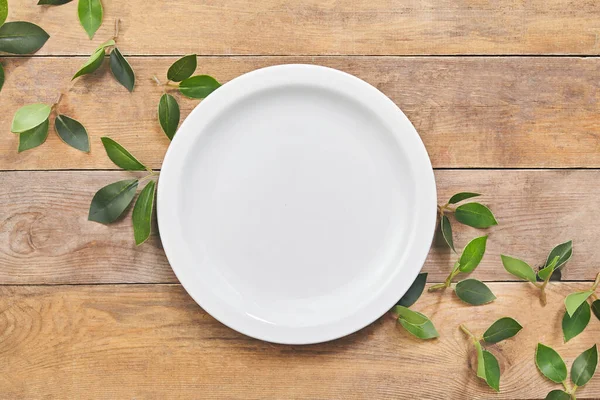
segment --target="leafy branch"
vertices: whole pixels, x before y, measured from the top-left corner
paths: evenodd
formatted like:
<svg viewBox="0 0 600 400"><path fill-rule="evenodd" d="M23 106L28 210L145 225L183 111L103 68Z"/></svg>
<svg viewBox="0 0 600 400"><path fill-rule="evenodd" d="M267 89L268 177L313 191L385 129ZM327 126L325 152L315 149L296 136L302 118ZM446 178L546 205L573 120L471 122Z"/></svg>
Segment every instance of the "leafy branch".
<svg viewBox="0 0 600 400"><path fill-rule="evenodd" d="M197 54L191 54L183 57L174 62L167 71L167 81L163 84L155 75L153 78L158 85L163 87L163 94L160 99L158 109L158 119L162 129L168 138L172 140L177 130L180 119L180 110L179 105L175 97L166 92L168 87L176 87L184 96L194 99L201 99L205 98L222 85L214 78L208 75L202 75L192 76L197 67Z"/></svg>
<svg viewBox="0 0 600 400"><path fill-rule="evenodd" d="M585 330L590 321L592 309L595 316L600 320L600 301L597 296L596 292L600 283L600 273L598 273L595 280L590 289L570 294L566 297L564 302L566 309L562 321L562 326L564 341L567 342L578 335ZM588 301L589 299L592 302L591 307Z"/></svg>
<svg viewBox="0 0 600 400"><path fill-rule="evenodd" d="M398 301L397 305L393 308L393 312L397 317L397 322L407 331L418 338L423 339L432 339L440 336L432 322L428 317L421 313L409 309L418 299L421 295L425 286L428 273L420 273L403 297Z"/></svg>
<svg viewBox="0 0 600 400"><path fill-rule="evenodd" d="M576 400L575 394L578 387L585 386L593 376L596 370L598 359L597 345L595 345L585 351L576 358L571 367L571 373L570 375L573 386L572 388L567 381L567 368L565 363L561 356L553 349L540 343L538 343L535 355L535 363L542 375L556 383L561 383L565 390L553 390L547 395L546 399L555 400Z"/></svg>
<svg viewBox="0 0 600 400"><path fill-rule="evenodd" d="M82 26L88 35L89 39L92 39L95 33L99 28L101 26L103 17L103 7L100 0L79 0L77 8L78 18ZM37 5L56 6L66 4L71 2L73 0L39 0Z"/></svg>
<svg viewBox="0 0 600 400"><path fill-rule="evenodd" d="M540 299L543 305L547 303L545 290L552 277L557 273L559 273L564 264L569 261L573 253L573 248L572 241L568 241L558 245L552 249L547 258L545 263L540 267L536 277L536 273L531 266L524 261L510 256L501 255L501 260L506 271L519 278L524 279L530 282L535 286L540 289Z"/></svg>
<svg viewBox="0 0 600 400"><path fill-rule="evenodd" d="M499 391L500 381L500 370L498 361L494 355L482 347L482 342L492 344L505 340L514 336L523 328L516 320L509 317L503 317L494 322L484 333L482 336L475 336L463 323L459 327L472 341L477 353L477 376L485 381L494 391Z"/></svg>

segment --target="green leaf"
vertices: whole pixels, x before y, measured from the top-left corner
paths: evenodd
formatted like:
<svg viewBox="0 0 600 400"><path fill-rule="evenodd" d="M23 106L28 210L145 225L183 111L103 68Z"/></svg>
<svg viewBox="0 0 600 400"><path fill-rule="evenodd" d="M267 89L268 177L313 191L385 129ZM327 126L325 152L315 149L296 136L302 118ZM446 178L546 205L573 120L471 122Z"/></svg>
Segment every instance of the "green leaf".
<svg viewBox="0 0 600 400"><path fill-rule="evenodd" d="M596 299L592 304L592 306L591 308L594 314L599 321L600 319L600 299Z"/></svg>
<svg viewBox="0 0 600 400"><path fill-rule="evenodd" d="M497 392L499 391L500 371L499 365L497 360L494 355L486 350L482 351L485 373L485 380L489 386Z"/></svg>
<svg viewBox="0 0 600 400"><path fill-rule="evenodd" d="M39 0L37 4L38 5L61 5L66 4L72 1L73 0Z"/></svg>
<svg viewBox="0 0 600 400"><path fill-rule="evenodd" d="M548 393L548 394L545 398L545 400L571 400L571 396L567 393L561 390L556 389Z"/></svg>
<svg viewBox="0 0 600 400"><path fill-rule="evenodd" d="M131 92L133 91L135 83L135 75L130 65L117 48L115 46L110 54L110 67L113 74L116 79L120 83Z"/></svg>
<svg viewBox="0 0 600 400"><path fill-rule="evenodd" d="M477 370L476 372L478 377L484 379L485 381L485 364L483 356L483 349L479 341L475 341L474 345L476 349L477 357Z"/></svg>
<svg viewBox="0 0 600 400"><path fill-rule="evenodd" d="M465 302L472 305L481 305L489 303L496 299L495 295L491 291L484 283L474 279L465 279L465 280L458 282L456 286L455 291L458 297Z"/></svg>
<svg viewBox="0 0 600 400"><path fill-rule="evenodd" d="M34 148L44 143L48 135L49 125L49 120L47 119L37 126L29 130L23 132L19 134L19 141L18 152L20 152Z"/></svg>
<svg viewBox="0 0 600 400"><path fill-rule="evenodd" d="M459 260L459 269L461 272L468 273L472 272L478 266L482 259L486 250L487 236L483 236L474 239L469 242L465 247L463 251Z"/></svg>
<svg viewBox="0 0 600 400"><path fill-rule="evenodd" d="M102 23L103 15L103 9L102 4L100 0L78 0L78 14L79 20L82 26L87 33L91 40L94 36L94 35Z"/></svg>
<svg viewBox="0 0 600 400"><path fill-rule="evenodd" d="M450 222L447 216L443 215L441 220L440 223L440 227L442 234L443 237L450 248L456 253L456 251L454 247L452 234L452 230Z"/></svg>
<svg viewBox="0 0 600 400"><path fill-rule="evenodd" d="M103 47L94 52L82 67L75 74L72 79L73 80L80 76L92 73L98 69L102 65L105 55L105 51Z"/></svg>
<svg viewBox="0 0 600 400"><path fill-rule="evenodd" d="M595 373L598 361L598 353L596 343L593 346L578 356L573 363L571 369L571 379L573 383L579 387L583 386L588 383Z"/></svg>
<svg viewBox="0 0 600 400"><path fill-rule="evenodd" d="M21 107L15 114L12 122L11 131L15 133L19 133L27 131L39 125L43 122L48 119L51 111L51 107L42 103L36 103Z"/></svg>
<svg viewBox="0 0 600 400"><path fill-rule="evenodd" d="M158 112L159 122L163 130L169 139L172 140L177 130L180 118L180 111L179 106L175 98L169 94L166 93L161 96L159 103Z"/></svg>
<svg viewBox="0 0 600 400"><path fill-rule="evenodd" d="M420 273L415 280L411 286L401 299L398 301L397 305L407 307L409 307L415 303L421 295L424 289L426 282L428 273Z"/></svg>
<svg viewBox="0 0 600 400"><path fill-rule="evenodd" d="M171 81L176 82L180 82L192 76L197 67L197 57L196 54L187 55L179 59L169 67L167 74L167 78Z"/></svg>
<svg viewBox="0 0 600 400"><path fill-rule="evenodd" d="M568 295L565 299L565 304L568 314L572 317L575 312L579 307L583 303L587 301L588 297L595 291L591 290L586 291L578 292Z"/></svg>
<svg viewBox="0 0 600 400"><path fill-rule="evenodd" d="M212 77L207 75L200 75L188 78L182 81L179 85L179 89L182 94L190 98L199 99L205 98L215 90L221 86L219 82Z"/></svg>
<svg viewBox="0 0 600 400"><path fill-rule="evenodd" d="M587 326L591 318L591 314L590 307L588 303L584 301L575 311L571 317L567 312L565 312L562 321L562 327L564 339L565 343L566 342L580 334Z"/></svg>
<svg viewBox="0 0 600 400"><path fill-rule="evenodd" d="M33 53L40 49L45 43L50 36L40 27L32 23L20 21L15 22L8 22L0 26L0 51L16 54L26 54Z"/></svg>
<svg viewBox="0 0 600 400"><path fill-rule="evenodd" d="M131 179L129 180L124 180L112 183L100 189L94 196L91 203L89 211L88 220L107 224L115 221L122 214L132 201L137 189L138 183L138 179Z"/></svg>
<svg viewBox="0 0 600 400"><path fill-rule="evenodd" d="M413 325L421 325L425 324L428 320L428 318L422 314L417 312L413 311L406 307L398 305L396 305L393 310L398 316L398 318L401 318Z"/></svg>
<svg viewBox="0 0 600 400"><path fill-rule="evenodd" d="M483 336L484 341L488 343L496 343L505 340L514 336L523 328L517 321L512 318L508 317L503 317L494 322L485 332Z"/></svg>
<svg viewBox="0 0 600 400"><path fill-rule="evenodd" d="M55 121L55 128L60 138L67 144L74 148L84 152L89 152L90 149L88 133L82 124L76 120L64 115L58 115Z"/></svg>
<svg viewBox="0 0 600 400"><path fill-rule="evenodd" d="M485 206L479 203L468 203L457 207L455 214L455 218L461 223L476 228L487 228L498 224L491 211Z"/></svg>
<svg viewBox="0 0 600 400"><path fill-rule="evenodd" d="M398 321L408 332L421 339L432 339L440 336L439 334L430 320L424 315L401 306L396 306L395 311L399 316Z"/></svg>
<svg viewBox="0 0 600 400"><path fill-rule="evenodd" d="M450 204L455 204L470 198L481 196L481 194L469 192L461 192L452 196L448 202Z"/></svg>
<svg viewBox="0 0 600 400"><path fill-rule="evenodd" d="M541 373L549 379L557 383L563 382L567 377L567 368L563 360L557 352L553 349L538 342L538 344L535 355L535 363Z"/></svg>
<svg viewBox="0 0 600 400"><path fill-rule="evenodd" d="M4 24L8 15L8 1L6 0L0 0L0 25Z"/></svg>
<svg viewBox="0 0 600 400"><path fill-rule="evenodd" d="M141 192L137 199L133 209L132 218L135 240L137 245L144 243L149 238L151 231L151 223L154 204L154 200L156 183L150 180Z"/></svg>
<svg viewBox="0 0 600 400"><path fill-rule="evenodd" d="M557 256L559 257L557 264L554 269L559 268L568 261L572 257L573 251L572 244L572 240L565 242L558 245L550 252L547 258L545 266L548 266L551 261Z"/></svg>
<svg viewBox="0 0 600 400"><path fill-rule="evenodd" d="M4 70L2 64L0 64L0 92L2 88L5 80L5 75Z"/></svg>
<svg viewBox="0 0 600 400"><path fill-rule="evenodd" d="M504 267L506 271L519 278L524 279L533 283L537 282L536 281L536 274L534 270L525 262L516 258L504 255L501 255L501 259Z"/></svg>
<svg viewBox="0 0 600 400"><path fill-rule="evenodd" d="M556 268L557 263L560 257L556 255L553 259L548 265L538 271L538 276L544 281L550 279L553 273Z"/></svg>
<svg viewBox="0 0 600 400"><path fill-rule="evenodd" d="M122 146L118 143L112 139L107 137L102 137L101 140L110 159L118 166L123 169L133 171L137 171L146 170L147 168Z"/></svg>

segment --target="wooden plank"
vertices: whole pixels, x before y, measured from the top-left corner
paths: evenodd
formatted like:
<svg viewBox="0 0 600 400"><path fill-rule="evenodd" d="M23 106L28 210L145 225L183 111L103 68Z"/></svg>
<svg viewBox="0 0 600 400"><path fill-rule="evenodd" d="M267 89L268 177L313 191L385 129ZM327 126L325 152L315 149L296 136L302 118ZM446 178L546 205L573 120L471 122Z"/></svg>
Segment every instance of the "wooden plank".
<svg viewBox="0 0 600 400"><path fill-rule="evenodd" d="M175 54L194 53L211 55L254 54L310 54L343 54L392 55L417 54L599 54L597 17L600 5L593 1L574 3L568 0L531 1L511 0L501 2L433 0L406 3L387 0L322 1L316 0L265 0L249 3L243 0L206 1L184 0L177 3L139 0L124 0L104 1L104 22L91 43L76 19L76 2L59 7L41 8L28 0L13 0L10 5L9 20L24 20L37 23L50 33L51 38L39 54L83 54L113 35L113 22L116 17L123 20L119 43L128 54Z"/></svg>
<svg viewBox="0 0 600 400"><path fill-rule="evenodd" d="M422 136L435 167L600 167L600 102L597 98L600 94L600 58L488 58L422 57L412 58L382 57L200 57L198 72L212 74L222 81L227 81L245 72L269 65L288 63L315 63L342 69L364 79L384 92L404 110ZM105 155L99 137L107 135L119 141L153 169L160 166L169 142L157 123L157 104L162 90L150 78L155 74L163 78L174 58L131 58L137 77L137 87L131 95L105 71L70 83L71 76L83 62L84 58L3 59L8 79L0 95L4 110L0 115L0 170L44 169L100 169L116 168ZM58 110L79 120L87 127L92 139L92 150L90 155L70 149L53 133L42 147L20 154L16 152L18 138L8 132L14 112L22 105L34 102L54 102L61 90L68 90ZM184 118L199 101L179 97Z"/></svg>
<svg viewBox="0 0 600 400"><path fill-rule="evenodd" d="M134 283L177 282L166 260L157 235L153 235L150 241L137 248L134 243L130 217L109 226L86 221L90 201L96 190L114 181L131 177L130 173L111 171L49 171L45 172L0 172L0 284L115 283ZM515 279L503 270L499 257L501 253L522 258L534 266L541 264L553 246L569 239L574 239L575 256L565 269L563 278L569 280L593 280L600 269L595 261L600 258L600 228L596 221L597 200L600 196L600 187L589 183L600 181L600 170L436 170L439 203L445 202L454 193L461 191L477 191L485 194L480 201L490 206L501 224L489 230L477 230L454 223L456 245L460 250L471 238L489 233L488 252L473 277L491 281ZM440 240L436 240L424 268L430 275L429 280L439 282L445 278L456 258Z"/></svg>
<svg viewBox="0 0 600 400"><path fill-rule="evenodd" d="M433 319L441 338L431 341L421 341L410 336L388 315L355 334L329 343L306 346L274 345L248 338L222 325L208 315L177 285L141 285L45 287L0 287L0 391L5 398L87 398L91 392L95 398L125 398L162 399L167 398L238 399L283 398L305 399L324 398L333 399L396 398L542 399L549 391L560 387L541 376L534 365L534 352L538 341L554 347L570 366L577 355L593 344L600 334L600 322L594 318L584 332L567 344L563 344L560 321L564 312L563 298L569 293L586 288L589 284L555 283L549 289L548 305L543 309L535 295L524 283L492 283L491 288L499 297L492 305L475 307L464 304L451 293L426 294L412 307ZM513 316L525 327L515 338L487 347L499 360L501 371L501 392L496 394L476 377L473 345L457 327L464 322L476 335L481 333L500 316ZM578 400L600 397L600 376L595 376L585 387L578 389Z"/></svg>

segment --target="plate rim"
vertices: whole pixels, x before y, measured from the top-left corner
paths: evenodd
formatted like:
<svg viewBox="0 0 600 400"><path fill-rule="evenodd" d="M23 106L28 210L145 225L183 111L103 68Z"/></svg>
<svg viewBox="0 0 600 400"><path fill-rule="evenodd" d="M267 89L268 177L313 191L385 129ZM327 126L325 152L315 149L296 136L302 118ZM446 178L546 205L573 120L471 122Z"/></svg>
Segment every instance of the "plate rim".
<svg viewBox="0 0 600 400"><path fill-rule="evenodd" d="M423 267L433 241L437 219L437 195L433 168L423 141L410 121L398 106L381 91L358 77L336 69L312 64L282 64L257 69L239 76L224 84L220 88L198 104L191 112L181 125L169 146L164 157L157 186L157 220L161 242L170 266L180 283L193 300L207 313L221 323L236 331L253 338L273 343L298 345L320 343L337 339L359 331L383 316L408 289ZM402 275L403 281L394 286L396 300L386 306L377 307L381 312L375 312L368 318L362 317L359 323L351 324L351 327L327 332L317 332L309 337L298 336L278 337L276 333L255 332L240 324L233 322L231 316L219 315L218 310L207 304L207 299L201 300L185 276L184 265L177 266L174 244L170 241L169 224L165 209L161 205L167 203L169 182L171 160L184 156L177 143L182 142L184 136L195 134L191 129L194 122L203 117L204 111L218 100L233 103L237 98L223 99L223 92L235 90L235 86L246 87L249 80L284 74L287 78L295 73L301 75L325 74L340 80L350 82L363 90L369 95L378 97L379 101L391 110L390 104L404 125L391 132L397 141L404 139L397 131L407 129L416 147L410 150L420 153L421 168L417 172L413 171L413 175L420 175L418 183L425 194L426 199L421 199L424 204L420 204L426 211L421 214L424 218L420 243L415 243L413 239L414 231L409 231L409 238L417 254L412 256L414 267L406 267ZM391 279L383 287L389 288Z"/></svg>

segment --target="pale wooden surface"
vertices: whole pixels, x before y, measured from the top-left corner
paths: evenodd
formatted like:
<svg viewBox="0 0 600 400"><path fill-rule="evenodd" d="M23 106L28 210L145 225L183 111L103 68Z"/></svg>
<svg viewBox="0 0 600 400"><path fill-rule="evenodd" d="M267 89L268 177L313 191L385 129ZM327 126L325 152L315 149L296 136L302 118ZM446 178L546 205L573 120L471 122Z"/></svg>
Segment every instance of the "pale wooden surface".
<svg viewBox="0 0 600 400"><path fill-rule="evenodd" d="M178 1L104 0L105 20L93 41L89 41L76 19L76 1L60 7L38 7L33 0L9 0L9 19L36 22L52 35L46 46L33 57L0 57L7 76L0 99L0 399L90 398L95 399L383 399L412 398L435 399L542 399L554 386L537 372L532 359L537 341L555 346L570 364L577 355L600 338L600 322L594 319L583 334L564 345L561 338L562 299L570 292L587 287L600 268L600 230L597 219L600 190L600 70L600 2L590 1L508 1L274 0ZM501 225L486 231L490 236L488 253L473 277L487 281L499 298L491 305L469 308L450 294L425 294L414 307L432 317L442 337L426 343L408 336L387 315L358 333L330 343L311 346L277 346L246 338L215 321L187 296L170 270L157 235L141 247L134 246L129 217L109 227L86 221L91 196L99 187L132 174L118 171L102 151L99 137L110 136L123 144L148 165L159 169L168 144L155 119L160 89L150 80L153 74L163 79L169 65L181 54L200 53L198 73L209 73L224 82L255 68L282 63L315 63L345 70L375 85L401 107L421 134L434 165L440 203L456 191L482 191L481 201L492 207ZM17 155L17 138L8 131L14 110L27 102L54 102L61 91L66 93L60 111L85 123L93 141L89 156L68 148L52 133L43 147ZM500 358L502 392L495 394L474 376L472 351L457 326L463 322L479 333L497 317L512 315L526 327L516 338L490 348ZM576 254L563 273L567 282L550 285L548 306L542 309L531 285L517 282L501 268L499 253L517 256L536 266L554 244L574 238ZM70 83L70 78L96 46L113 35L113 20L122 18L118 45L136 70L136 89L132 95L116 83L106 70ZM432 283L445 278L455 258L437 240L425 265ZM599 375L578 392L578 399L600 399ZM455 224L457 248L483 232ZM180 98L184 117L199 101Z"/></svg>

